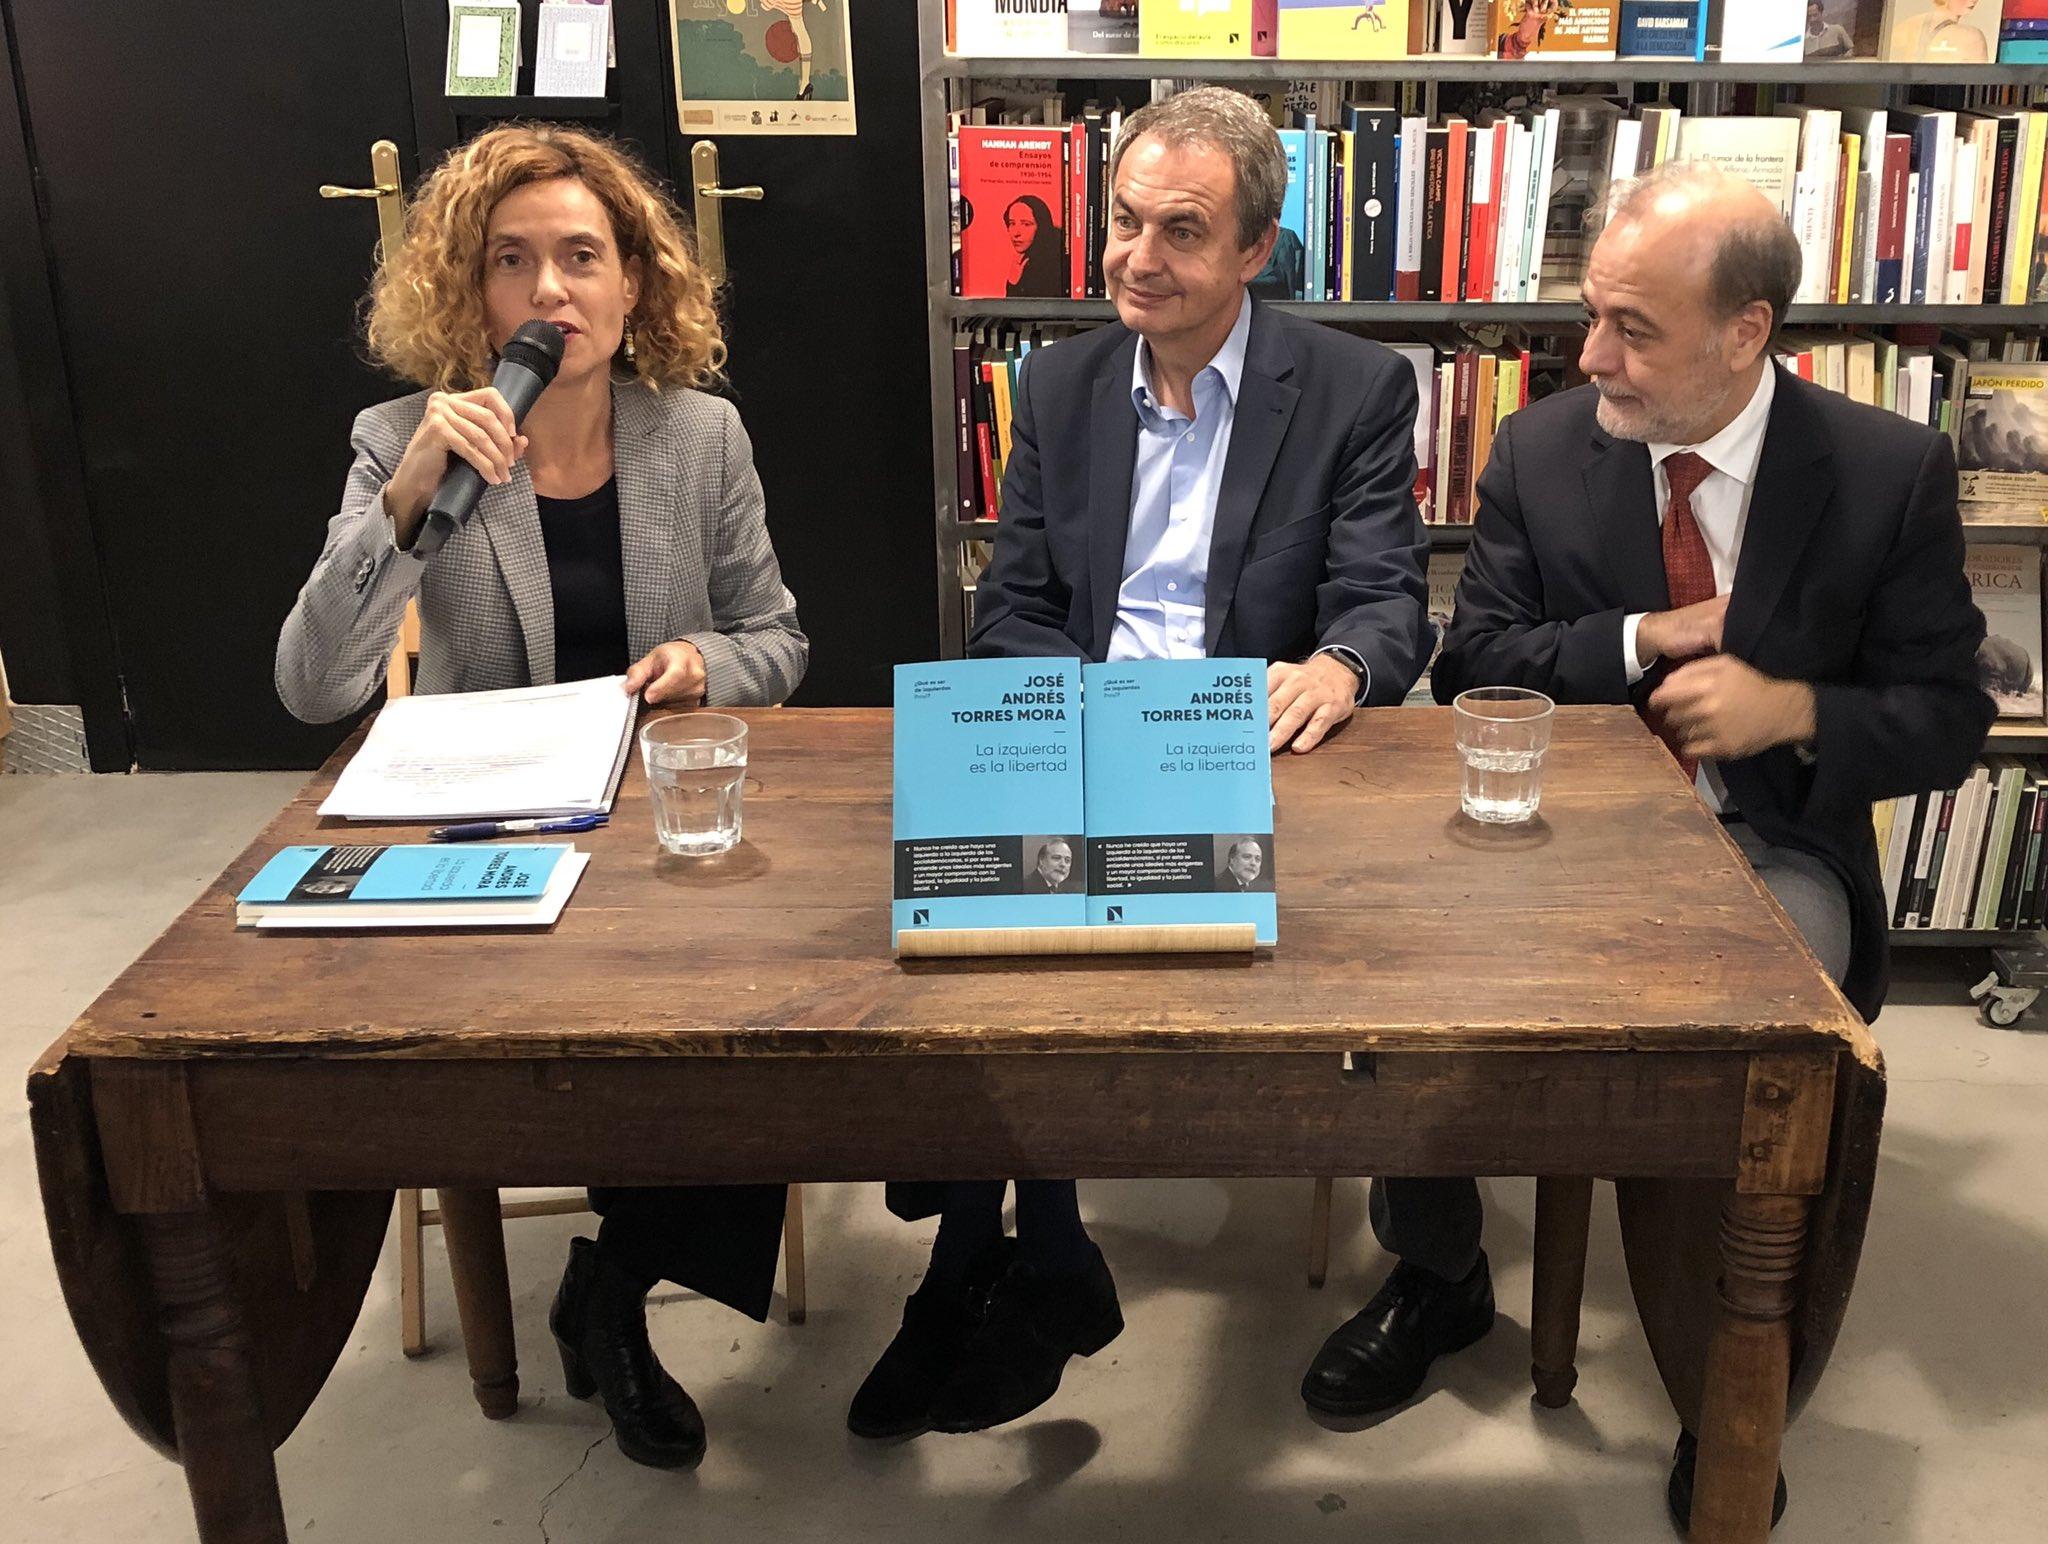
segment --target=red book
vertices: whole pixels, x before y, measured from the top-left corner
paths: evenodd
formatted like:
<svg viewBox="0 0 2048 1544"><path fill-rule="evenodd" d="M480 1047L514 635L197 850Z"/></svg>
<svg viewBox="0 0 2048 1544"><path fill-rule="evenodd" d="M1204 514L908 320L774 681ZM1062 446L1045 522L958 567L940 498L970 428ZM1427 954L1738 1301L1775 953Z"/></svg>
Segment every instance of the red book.
<svg viewBox="0 0 2048 1544"><path fill-rule="evenodd" d="M1448 144L1444 198L1444 231L1441 300L1454 303L1462 298L1463 267L1460 260L1464 251L1463 231L1465 223L1467 147L1469 126L1464 119L1453 118L1447 122Z"/></svg>
<svg viewBox="0 0 2048 1544"><path fill-rule="evenodd" d="M1252 26L1252 56L1268 58L1275 57L1277 52L1277 22L1278 0L1251 0Z"/></svg>
<svg viewBox="0 0 2048 1544"><path fill-rule="evenodd" d="M1069 239L1069 299L1086 299L1088 284L1088 247L1086 238L1088 201L1088 147L1086 122L1077 121L1070 126L1067 162L1069 194L1069 208L1066 227Z"/></svg>
<svg viewBox="0 0 2048 1544"><path fill-rule="evenodd" d="M978 298L1006 297L1064 298L1070 294L1070 264L1064 224L1070 204L1067 158L1068 131L1064 128L969 125L958 130L962 232L962 296Z"/></svg>

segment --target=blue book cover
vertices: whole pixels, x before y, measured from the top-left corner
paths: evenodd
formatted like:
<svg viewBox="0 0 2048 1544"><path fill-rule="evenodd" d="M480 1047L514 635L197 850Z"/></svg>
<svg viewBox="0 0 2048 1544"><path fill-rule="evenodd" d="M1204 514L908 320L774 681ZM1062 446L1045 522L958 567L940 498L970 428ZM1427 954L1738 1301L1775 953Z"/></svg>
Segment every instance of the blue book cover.
<svg viewBox="0 0 2048 1544"><path fill-rule="evenodd" d="M1307 181L1306 176L1307 135L1302 129L1281 129L1278 133L1287 165L1287 182L1281 209L1279 233L1271 256L1249 287L1254 294L1266 300L1301 300L1306 298Z"/></svg>
<svg viewBox="0 0 2048 1544"><path fill-rule="evenodd" d="M1277 943L1271 772L1263 659L1203 659L1094 664L1084 666L1088 920L1099 925L1254 922L1259 944Z"/></svg>
<svg viewBox="0 0 2048 1544"><path fill-rule="evenodd" d="M1917 109L1893 109L1912 137L1910 168L1919 177L1916 206L1907 211L1907 218L1914 220L1914 254L1911 275L1901 274L1902 299L1914 304L1925 303L1927 299L1928 272L1940 123L1938 111Z"/></svg>
<svg viewBox="0 0 2048 1544"><path fill-rule="evenodd" d="M277 852L237 896L238 905L338 904L344 902L474 902L482 900L530 901L542 895L559 861L573 849L567 843L497 846L440 844L291 846Z"/></svg>
<svg viewBox="0 0 2048 1544"><path fill-rule="evenodd" d="M1618 54L1620 58L1663 58L1700 61L1705 60L1708 0L1621 0Z"/></svg>
<svg viewBox="0 0 2048 1544"><path fill-rule="evenodd" d="M894 674L894 887L892 945L906 929L1080 926L1087 921L1083 832L1083 750L1080 662L1054 659L989 659L898 665Z"/></svg>

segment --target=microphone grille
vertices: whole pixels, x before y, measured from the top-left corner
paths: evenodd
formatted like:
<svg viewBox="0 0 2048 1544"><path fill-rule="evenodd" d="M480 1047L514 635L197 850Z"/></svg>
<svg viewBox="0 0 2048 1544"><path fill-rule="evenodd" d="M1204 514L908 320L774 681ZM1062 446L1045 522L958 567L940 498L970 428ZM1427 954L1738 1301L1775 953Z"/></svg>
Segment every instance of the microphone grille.
<svg viewBox="0 0 2048 1544"><path fill-rule="evenodd" d="M551 324L538 321L530 321L520 326L501 352L501 359L518 364L531 371L545 384L551 382L557 372L563 354L565 341L563 333Z"/></svg>

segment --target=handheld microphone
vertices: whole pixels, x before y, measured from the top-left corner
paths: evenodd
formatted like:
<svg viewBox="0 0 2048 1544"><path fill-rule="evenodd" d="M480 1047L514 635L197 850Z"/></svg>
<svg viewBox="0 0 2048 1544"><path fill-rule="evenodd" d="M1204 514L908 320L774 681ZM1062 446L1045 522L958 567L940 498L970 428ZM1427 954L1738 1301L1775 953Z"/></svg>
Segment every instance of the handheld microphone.
<svg viewBox="0 0 2048 1544"><path fill-rule="evenodd" d="M517 425L557 374L566 339L560 329L546 322L532 321L522 324L503 349L491 383L507 401ZM451 455L451 463L428 507L414 550L424 557L437 552L455 531L468 523L485 485L481 474L465 460Z"/></svg>

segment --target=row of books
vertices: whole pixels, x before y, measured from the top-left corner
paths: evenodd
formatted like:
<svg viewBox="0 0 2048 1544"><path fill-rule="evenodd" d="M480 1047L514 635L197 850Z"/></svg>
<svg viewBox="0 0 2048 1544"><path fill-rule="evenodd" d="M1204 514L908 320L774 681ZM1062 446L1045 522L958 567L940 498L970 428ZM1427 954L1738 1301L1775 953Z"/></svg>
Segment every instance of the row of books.
<svg viewBox="0 0 2048 1544"><path fill-rule="evenodd" d="M1289 170L1278 239L1253 292L1278 300L1511 303L1575 299L1596 223L1612 189L1670 160L1708 160L1750 180L1777 207L1799 237L1803 258L1800 304L2022 304L2048 300L2048 110L1981 111L1798 104L1772 116L1692 116L1669 104L1645 104L1628 113L1603 96L1554 98L1514 116L1494 112L1478 123L1454 114L1436 125L1381 103L1347 103L1335 128L1297 107L1279 134ZM1102 269L1108 157L1123 114L1089 106L1073 124L959 124L949 141L956 292L966 297L1101 298L1106 292Z"/></svg>
<svg viewBox="0 0 2048 1544"><path fill-rule="evenodd" d="M1947 433L1955 443L1964 517L1980 521L2048 521L2048 371L2039 334L2012 329L1957 329L1910 323L1890 329L1826 333L1797 330L1780 335L1777 358L1795 376ZM1417 392L1415 498L1426 523L1469 524L1476 512L1475 489L1501 422L1530 400L1583 381L1576 368L1578 332L1502 326L1472 332L1445 327L1386 342L1414 370ZM1012 442L1013 400L1019 368L1032 349L1085 329L1089 324L989 322L956 328L952 341L956 516L963 520L1000 518L1002 477Z"/></svg>
<svg viewBox="0 0 2048 1544"><path fill-rule="evenodd" d="M1431 56L1588 60L1643 59L1834 63L1877 59L1954 64L2048 61L2048 0L1979 0L1973 7L1935 0L1705 0L948 0L947 49L969 57L1048 57L1064 53L1137 55L1154 58L1266 57L1320 61L1379 60Z"/></svg>
<svg viewBox="0 0 2048 1544"><path fill-rule="evenodd" d="M1993 756L1980 763L1961 787L1886 800L1872 809L1892 927L1904 930L2018 931L2048 926L2048 868L2043 849L2048 843L2048 774L2039 759Z"/></svg>

